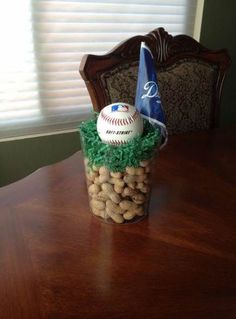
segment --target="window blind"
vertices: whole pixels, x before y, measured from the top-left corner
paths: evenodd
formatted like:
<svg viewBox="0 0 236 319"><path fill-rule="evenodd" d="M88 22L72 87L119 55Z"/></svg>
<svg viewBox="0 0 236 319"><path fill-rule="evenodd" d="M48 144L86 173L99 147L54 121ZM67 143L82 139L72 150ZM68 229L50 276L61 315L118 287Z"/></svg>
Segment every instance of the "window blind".
<svg viewBox="0 0 236 319"><path fill-rule="evenodd" d="M92 110L91 102L86 87L78 72L80 62L83 54L103 54L114 47L117 43L137 34L145 34L158 27L163 27L173 35L183 33L192 36L194 27L197 0L105 0L101 1L91 0L23 0L16 2L5 2L0 13L1 54L0 65L1 69L0 82L0 138L4 138L72 129L76 128L79 122L89 117Z"/></svg>

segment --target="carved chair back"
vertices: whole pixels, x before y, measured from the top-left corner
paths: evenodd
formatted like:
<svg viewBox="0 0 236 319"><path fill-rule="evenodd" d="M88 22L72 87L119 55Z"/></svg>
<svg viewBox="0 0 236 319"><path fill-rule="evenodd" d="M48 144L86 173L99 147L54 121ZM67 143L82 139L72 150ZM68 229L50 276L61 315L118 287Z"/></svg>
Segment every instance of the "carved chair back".
<svg viewBox="0 0 236 319"><path fill-rule="evenodd" d="M162 28L158 28L143 36L139 35L131 38L119 44L111 51L104 55L87 55L83 57L80 66L80 73L85 82L92 101L93 107L95 111L99 111L105 106L111 103L120 101L134 105L137 81L140 45L143 40L152 51L156 65L159 88L163 106L166 116L167 122L167 126L169 134L208 129L217 126L218 122L220 99L225 75L226 71L230 64L230 58L226 50L213 51L206 48L192 38L186 35L178 35L173 37Z"/></svg>

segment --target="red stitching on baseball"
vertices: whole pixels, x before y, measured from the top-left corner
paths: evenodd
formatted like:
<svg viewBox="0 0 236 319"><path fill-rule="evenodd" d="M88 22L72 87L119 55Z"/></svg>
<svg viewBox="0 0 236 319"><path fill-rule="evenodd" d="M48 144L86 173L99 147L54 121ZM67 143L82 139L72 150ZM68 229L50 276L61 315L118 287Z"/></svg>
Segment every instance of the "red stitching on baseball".
<svg viewBox="0 0 236 319"><path fill-rule="evenodd" d="M124 141L110 140L106 142L108 142L108 143L113 145L116 146L120 145L125 143L125 141Z"/></svg>
<svg viewBox="0 0 236 319"><path fill-rule="evenodd" d="M136 110L135 113L133 115L133 120L135 120L138 116L139 114Z"/></svg>
<svg viewBox="0 0 236 319"><path fill-rule="evenodd" d="M130 116L128 119L129 124L131 124L133 120Z"/></svg>

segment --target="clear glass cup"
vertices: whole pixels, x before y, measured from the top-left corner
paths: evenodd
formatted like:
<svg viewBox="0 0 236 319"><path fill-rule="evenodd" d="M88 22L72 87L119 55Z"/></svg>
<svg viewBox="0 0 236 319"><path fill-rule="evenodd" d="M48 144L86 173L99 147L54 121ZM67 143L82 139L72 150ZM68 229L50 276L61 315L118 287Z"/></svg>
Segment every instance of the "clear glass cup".
<svg viewBox="0 0 236 319"><path fill-rule="evenodd" d="M141 161L139 167L126 167L123 172L112 172L107 167L103 166L98 167L94 166L91 167L87 158L84 159L87 186L88 192L90 209L93 215L108 223L115 224L125 224L137 222L143 219L148 214L148 210L151 187L151 180L150 176L152 163L152 159Z"/></svg>

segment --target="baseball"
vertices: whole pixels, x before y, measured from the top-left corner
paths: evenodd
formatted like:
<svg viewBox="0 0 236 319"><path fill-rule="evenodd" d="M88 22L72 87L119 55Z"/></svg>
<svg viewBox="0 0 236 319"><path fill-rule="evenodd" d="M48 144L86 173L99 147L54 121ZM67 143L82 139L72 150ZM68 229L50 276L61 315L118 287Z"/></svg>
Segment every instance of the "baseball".
<svg viewBox="0 0 236 319"><path fill-rule="evenodd" d="M97 122L97 128L98 134L102 141L107 144L118 145L126 143L135 137L140 136L143 131L143 121L139 113L134 106L128 104L126 103L119 102L108 105L102 109L98 117Z"/></svg>

